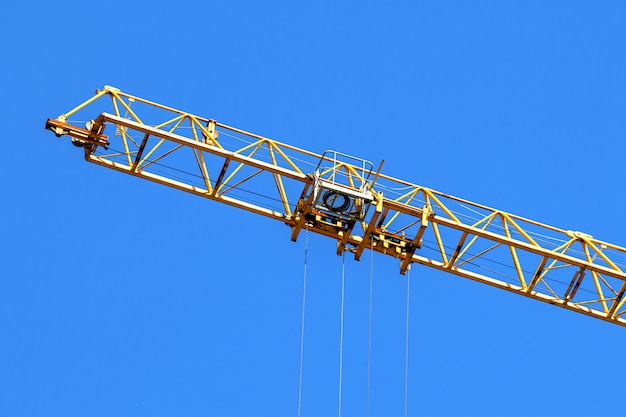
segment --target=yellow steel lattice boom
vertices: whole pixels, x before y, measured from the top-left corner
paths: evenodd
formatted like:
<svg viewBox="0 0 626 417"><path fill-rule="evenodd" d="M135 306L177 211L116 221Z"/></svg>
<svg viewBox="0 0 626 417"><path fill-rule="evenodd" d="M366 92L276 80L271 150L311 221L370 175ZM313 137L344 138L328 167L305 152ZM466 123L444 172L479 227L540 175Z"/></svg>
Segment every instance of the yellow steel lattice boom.
<svg viewBox="0 0 626 417"><path fill-rule="evenodd" d="M320 155L122 92L107 85L87 101L55 119L48 119L46 126L58 136L69 135L75 145L82 148L87 161L278 220L291 228L291 239L295 241L303 228L336 239L338 255L347 250L359 259L366 248L398 258L402 274L413 263L428 266L620 325L625 326L626 274L619 262L626 254L626 249L594 238L584 233L564 230L455 197L374 171L372 163L334 152ZM87 114L87 123L67 120ZM101 106L97 112L91 108Z"/></svg>

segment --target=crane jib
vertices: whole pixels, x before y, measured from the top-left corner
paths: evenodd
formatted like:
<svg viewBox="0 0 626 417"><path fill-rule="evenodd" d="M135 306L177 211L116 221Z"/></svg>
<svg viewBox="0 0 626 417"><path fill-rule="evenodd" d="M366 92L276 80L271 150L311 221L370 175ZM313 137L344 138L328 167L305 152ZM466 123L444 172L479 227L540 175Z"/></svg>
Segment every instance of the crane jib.
<svg viewBox="0 0 626 417"><path fill-rule="evenodd" d="M319 154L128 94L107 85L92 97L61 116L46 121L46 128L59 136L69 136L89 162L280 221L291 229L291 239L295 241L303 229L331 238L337 242L337 253L352 252L358 261L366 249L399 259L399 272L404 274L412 264L420 264L626 327L626 275L622 264L626 251L623 247L598 240L587 234L562 229L443 193L380 173L382 164L374 174L372 162L334 151ZM90 121L84 127L68 119L74 118Z"/></svg>

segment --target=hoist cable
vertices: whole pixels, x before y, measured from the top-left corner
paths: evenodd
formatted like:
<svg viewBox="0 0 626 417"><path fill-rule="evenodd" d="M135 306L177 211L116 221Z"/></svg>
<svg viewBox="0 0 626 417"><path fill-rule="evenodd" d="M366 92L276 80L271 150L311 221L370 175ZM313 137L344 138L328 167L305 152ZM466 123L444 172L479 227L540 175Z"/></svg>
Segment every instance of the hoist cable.
<svg viewBox="0 0 626 417"><path fill-rule="evenodd" d="M369 305L368 328L368 342L367 365L367 384L366 407L366 417L369 417L370 402L371 384L371 352L372 330L372 317L373 295L373 258L374 254L373 247L373 241L370 241L370 270L369 293Z"/></svg>
<svg viewBox="0 0 626 417"><path fill-rule="evenodd" d="M407 277L406 300L406 321L405 344L405 375L404 398L404 417L407 417L408 407L408 386L409 364L409 329L410 295L410 266L407 270Z"/></svg>
<svg viewBox="0 0 626 417"><path fill-rule="evenodd" d="M303 356L304 342L305 320L306 291L307 275L308 234L308 228L306 228L305 242L304 259L303 287L302 304L301 327L300 359L299 368L299 378L298 401L298 417L302 416L301 415L302 390L303 380Z"/></svg>
<svg viewBox="0 0 626 417"><path fill-rule="evenodd" d="M343 344L344 322L344 312L345 290L345 250L342 255L341 282L341 303L340 326L340 335L339 358L339 384L338 407L338 417L341 417L342 403L342 390L343 356Z"/></svg>

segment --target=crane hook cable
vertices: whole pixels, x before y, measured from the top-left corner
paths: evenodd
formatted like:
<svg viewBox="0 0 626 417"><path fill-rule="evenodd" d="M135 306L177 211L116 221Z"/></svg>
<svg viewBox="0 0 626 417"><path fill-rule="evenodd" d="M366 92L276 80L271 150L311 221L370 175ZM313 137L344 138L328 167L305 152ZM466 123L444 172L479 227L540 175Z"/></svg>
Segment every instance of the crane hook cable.
<svg viewBox="0 0 626 417"><path fill-rule="evenodd" d="M338 407L338 417L341 417L342 403L342 390L343 356L343 344L344 322L344 315L345 293L345 250L342 254L341 283L341 304L340 327L340 335L339 358L339 384Z"/></svg>
<svg viewBox="0 0 626 417"><path fill-rule="evenodd" d="M303 376L303 355L304 343L305 321L306 290L307 276L307 265L308 243L308 228L305 228L306 232L305 237L304 264L303 281L302 309L301 322L301 335L300 352L299 375L298 403L298 411L297 416L300 417L301 415L302 392Z"/></svg>
<svg viewBox="0 0 626 417"><path fill-rule="evenodd" d="M406 307L406 322L405 345L405 375L404 398L404 417L407 417L408 407L408 387L409 365L409 323L410 301L410 266L407 270Z"/></svg>
<svg viewBox="0 0 626 417"><path fill-rule="evenodd" d="M373 294L373 259L374 255L373 246L373 239L370 242L370 264L369 297L369 305L368 328L368 337L367 360L367 384L366 407L366 411L365 416L369 417L370 404L371 382L371 352L372 330L372 316Z"/></svg>

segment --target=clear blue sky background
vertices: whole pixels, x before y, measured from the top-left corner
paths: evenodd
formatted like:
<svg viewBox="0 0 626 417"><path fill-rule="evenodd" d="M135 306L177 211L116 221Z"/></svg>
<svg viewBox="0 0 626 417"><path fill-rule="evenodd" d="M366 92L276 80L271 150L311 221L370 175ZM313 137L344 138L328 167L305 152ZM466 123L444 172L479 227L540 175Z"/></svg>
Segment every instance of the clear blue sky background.
<svg viewBox="0 0 626 417"><path fill-rule="evenodd" d="M147 2L27 1L6 3L0 28L2 73L0 168L3 187L0 250L0 414L8 416L296 416L304 242L290 243L289 229L270 220L85 163L76 147L44 130L45 119L66 112L105 84L317 152L332 148L375 161L386 159L385 173L566 229L580 230L615 244L626 245L623 159L626 148L626 4L622 1L501 1L273 2L233 1ZM623 413L624 348L626 329L419 266L411 274L409 410L410 416L615 416ZM308 287L302 417L337 414L341 258L334 255L335 242L311 236L309 243ZM404 342L406 278L399 275L397 262L375 256L371 416L402 416L404 393ZM344 355L343 416L365 416L369 256L360 263L347 259Z"/></svg>

